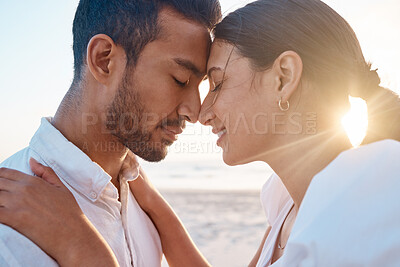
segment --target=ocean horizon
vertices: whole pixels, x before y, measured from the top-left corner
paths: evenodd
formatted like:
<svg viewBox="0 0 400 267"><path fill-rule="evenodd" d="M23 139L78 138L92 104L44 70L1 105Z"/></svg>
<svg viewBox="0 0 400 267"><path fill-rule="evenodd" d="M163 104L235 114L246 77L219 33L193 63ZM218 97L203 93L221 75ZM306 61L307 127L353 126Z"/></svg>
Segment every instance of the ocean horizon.
<svg viewBox="0 0 400 267"><path fill-rule="evenodd" d="M186 190L206 191L210 190L217 191L260 191L263 185L273 173L270 167L265 162L255 162L238 166L229 166L224 163L221 155L214 155L207 157L202 157L187 155L187 158L177 159L178 158L169 159L156 163L151 163L140 160L140 164L154 185L161 190Z"/></svg>

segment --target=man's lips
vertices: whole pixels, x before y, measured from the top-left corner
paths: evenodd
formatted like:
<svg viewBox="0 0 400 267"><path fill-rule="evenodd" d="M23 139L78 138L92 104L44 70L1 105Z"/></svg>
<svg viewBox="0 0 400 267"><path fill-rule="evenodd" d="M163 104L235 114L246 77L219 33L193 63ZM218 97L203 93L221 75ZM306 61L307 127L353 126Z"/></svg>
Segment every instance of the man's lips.
<svg viewBox="0 0 400 267"><path fill-rule="evenodd" d="M162 127L162 128L174 134L174 135L178 135L182 133L183 131L183 129L179 127L165 126Z"/></svg>
<svg viewBox="0 0 400 267"><path fill-rule="evenodd" d="M167 136L173 141L176 141L178 137L178 135L182 133L183 131L183 129L179 127L163 126L162 129Z"/></svg>

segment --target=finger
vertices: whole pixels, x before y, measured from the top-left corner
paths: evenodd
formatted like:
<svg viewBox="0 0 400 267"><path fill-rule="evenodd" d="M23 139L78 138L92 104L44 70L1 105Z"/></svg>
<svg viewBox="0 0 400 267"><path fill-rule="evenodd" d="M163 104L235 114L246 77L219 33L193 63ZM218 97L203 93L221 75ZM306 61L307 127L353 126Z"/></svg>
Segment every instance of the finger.
<svg viewBox="0 0 400 267"><path fill-rule="evenodd" d="M11 180L18 181L30 176L31 175L28 175L19 171L7 168L0 168L0 177L3 178Z"/></svg>
<svg viewBox="0 0 400 267"><path fill-rule="evenodd" d="M15 181L4 178L1 178L0 176L0 191L8 191L8 192L12 191L13 188L15 188L16 183Z"/></svg>
<svg viewBox="0 0 400 267"><path fill-rule="evenodd" d="M30 158L29 161L30 166L33 173L39 177L43 178L42 177L45 171L44 166L37 161L33 158Z"/></svg>
<svg viewBox="0 0 400 267"><path fill-rule="evenodd" d="M36 175L40 177L47 182L53 185L58 186L64 186L60 179L59 178L53 170L49 167L43 165L38 162L33 158L30 158L29 162L32 172Z"/></svg>

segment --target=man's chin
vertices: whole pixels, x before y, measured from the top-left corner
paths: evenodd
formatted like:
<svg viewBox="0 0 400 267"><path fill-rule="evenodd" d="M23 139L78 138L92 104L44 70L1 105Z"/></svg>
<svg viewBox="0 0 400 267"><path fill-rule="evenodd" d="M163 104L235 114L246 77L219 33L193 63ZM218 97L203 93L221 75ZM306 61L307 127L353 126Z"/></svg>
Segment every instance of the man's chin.
<svg viewBox="0 0 400 267"><path fill-rule="evenodd" d="M144 160L150 162L160 162L165 159L167 155L167 151L163 152L159 152L148 154L147 154L143 156L137 155L140 157Z"/></svg>
<svg viewBox="0 0 400 267"><path fill-rule="evenodd" d="M168 153L168 146L172 145L172 142L166 140L162 140L162 142L154 143L149 143L142 147L134 147L132 148L128 147L134 154L146 161L151 162L159 162L165 159Z"/></svg>

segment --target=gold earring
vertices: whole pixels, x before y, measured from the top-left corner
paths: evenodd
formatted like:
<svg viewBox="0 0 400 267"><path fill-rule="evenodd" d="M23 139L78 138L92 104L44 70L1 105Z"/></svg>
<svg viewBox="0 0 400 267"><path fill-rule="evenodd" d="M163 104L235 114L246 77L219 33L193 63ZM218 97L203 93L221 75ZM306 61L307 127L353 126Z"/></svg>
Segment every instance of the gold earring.
<svg viewBox="0 0 400 267"><path fill-rule="evenodd" d="M286 105L285 109L283 106L282 108L282 98L280 99L278 104L281 111L288 111L290 107L289 101L286 101Z"/></svg>

